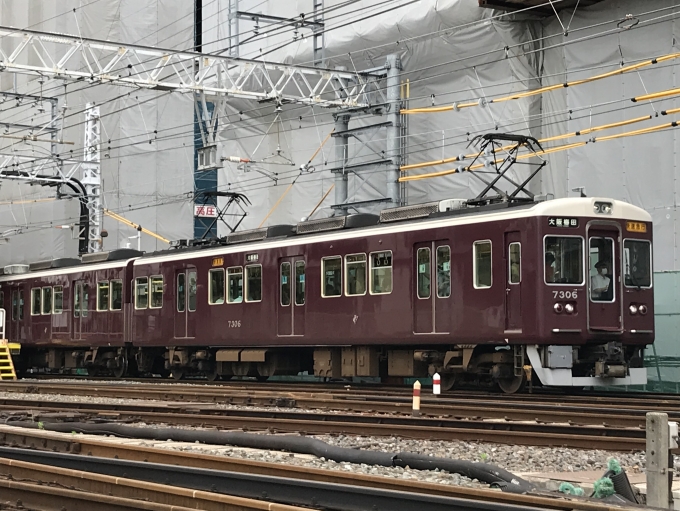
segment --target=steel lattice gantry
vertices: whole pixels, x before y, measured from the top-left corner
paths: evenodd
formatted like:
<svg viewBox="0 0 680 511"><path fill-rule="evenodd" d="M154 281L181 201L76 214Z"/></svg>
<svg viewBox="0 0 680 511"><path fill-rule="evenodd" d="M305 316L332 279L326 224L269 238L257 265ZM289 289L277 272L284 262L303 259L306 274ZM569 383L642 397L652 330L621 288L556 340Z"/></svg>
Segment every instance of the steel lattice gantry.
<svg viewBox="0 0 680 511"><path fill-rule="evenodd" d="M160 91L199 92L211 96L225 96L266 101L266 100L334 108L353 107L366 107L385 100L377 84L379 78L368 74L270 63L226 56L206 55L202 53L120 43L76 36L0 26L0 71L28 74L68 80L86 80L92 83L119 85ZM41 64L29 64L37 60Z"/></svg>

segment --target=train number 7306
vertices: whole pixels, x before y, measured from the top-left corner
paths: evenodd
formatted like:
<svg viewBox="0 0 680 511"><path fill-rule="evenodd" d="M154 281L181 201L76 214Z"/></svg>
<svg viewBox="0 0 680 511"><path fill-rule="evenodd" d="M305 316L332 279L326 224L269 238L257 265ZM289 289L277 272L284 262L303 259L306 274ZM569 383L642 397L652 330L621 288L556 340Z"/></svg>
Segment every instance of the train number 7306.
<svg viewBox="0 0 680 511"><path fill-rule="evenodd" d="M240 328L241 326L241 320L228 320L228 324L229 328Z"/></svg>
<svg viewBox="0 0 680 511"><path fill-rule="evenodd" d="M578 298L578 294L577 290L571 291L565 291L562 290L558 291L553 291L553 297L556 299L576 299Z"/></svg>

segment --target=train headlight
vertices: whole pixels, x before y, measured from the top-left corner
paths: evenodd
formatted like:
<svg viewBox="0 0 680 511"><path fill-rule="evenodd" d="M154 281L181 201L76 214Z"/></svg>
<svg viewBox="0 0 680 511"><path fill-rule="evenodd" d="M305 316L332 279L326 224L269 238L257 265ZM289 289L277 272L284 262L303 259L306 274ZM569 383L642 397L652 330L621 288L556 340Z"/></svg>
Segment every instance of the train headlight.
<svg viewBox="0 0 680 511"><path fill-rule="evenodd" d="M554 311L559 314L562 313L563 309L563 305L560 303L555 303L554 306Z"/></svg>
<svg viewBox="0 0 680 511"><path fill-rule="evenodd" d="M572 303L568 303L564 306L564 310L569 314L571 314L574 312L575 308Z"/></svg>
<svg viewBox="0 0 680 511"><path fill-rule="evenodd" d="M595 213L604 214L608 214L608 215L612 213L612 203L608 202L595 202L594 205L594 211Z"/></svg>
<svg viewBox="0 0 680 511"><path fill-rule="evenodd" d="M646 315L648 310L646 305L643 304L639 306L638 310L641 315Z"/></svg>
<svg viewBox="0 0 680 511"><path fill-rule="evenodd" d="M629 307L629 310L632 315L633 315L637 314L638 310L638 308L635 304L631 304Z"/></svg>

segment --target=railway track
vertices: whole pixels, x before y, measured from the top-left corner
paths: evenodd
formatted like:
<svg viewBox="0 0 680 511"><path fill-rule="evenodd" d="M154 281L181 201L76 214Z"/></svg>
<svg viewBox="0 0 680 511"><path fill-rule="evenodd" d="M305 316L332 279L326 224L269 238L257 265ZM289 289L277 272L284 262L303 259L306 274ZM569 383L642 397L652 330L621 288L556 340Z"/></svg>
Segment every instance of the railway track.
<svg viewBox="0 0 680 511"><path fill-rule="evenodd" d="M113 439L94 438L88 435L72 435L0 425L0 443L17 447L26 447L32 450L42 450L54 453L79 453L87 458L97 457L187 467L248 475L290 479L310 483L328 483L350 487L395 492L420 502L420 510L428 509L426 497L438 497L472 503L473 509L534 509L600 511L612 511L625 509L579 498L540 493L524 494L504 493L494 490L428 483L347 472L272 463L205 454L189 453L121 443ZM296 511L295 508L281 508L271 507L269 511ZM0 475L3 471L3 465L0 460ZM60 474L66 469L58 469Z"/></svg>

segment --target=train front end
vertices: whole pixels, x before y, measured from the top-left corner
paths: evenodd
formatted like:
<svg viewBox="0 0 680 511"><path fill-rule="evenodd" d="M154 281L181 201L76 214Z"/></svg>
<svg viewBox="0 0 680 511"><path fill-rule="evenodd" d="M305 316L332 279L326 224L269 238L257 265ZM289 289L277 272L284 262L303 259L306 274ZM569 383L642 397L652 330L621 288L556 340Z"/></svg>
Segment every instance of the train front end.
<svg viewBox="0 0 680 511"><path fill-rule="evenodd" d="M620 201L596 198L571 198L544 202L540 207L538 231L542 237L538 265L543 271L539 272L538 321L541 343L527 346L527 357L543 385L574 386L640 385L647 383L647 374L643 364L644 347L654 342L654 309L652 263L652 218L645 210Z"/></svg>

